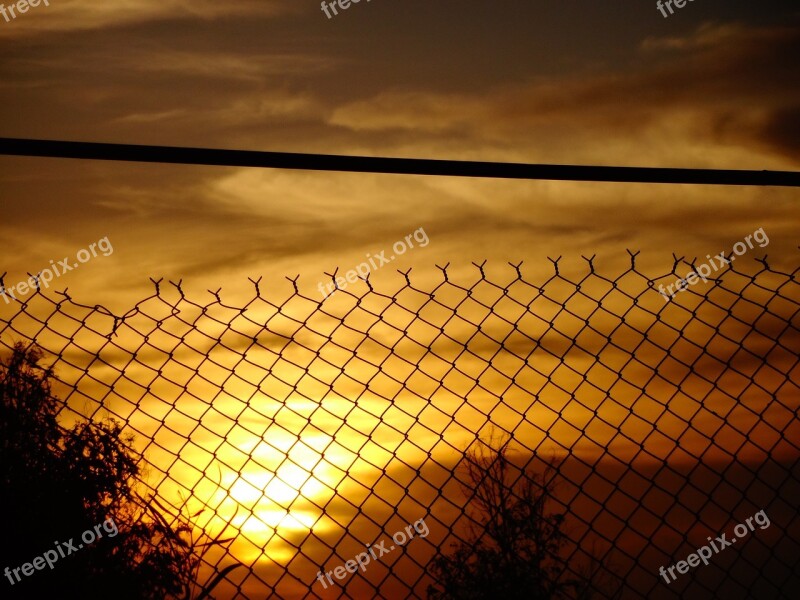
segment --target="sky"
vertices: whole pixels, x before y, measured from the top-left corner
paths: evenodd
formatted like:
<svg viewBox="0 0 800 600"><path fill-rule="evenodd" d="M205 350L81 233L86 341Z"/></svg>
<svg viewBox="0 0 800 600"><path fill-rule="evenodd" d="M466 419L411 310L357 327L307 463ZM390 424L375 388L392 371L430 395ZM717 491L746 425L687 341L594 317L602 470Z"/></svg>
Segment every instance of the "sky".
<svg viewBox="0 0 800 600"><path fill-rule="evenodd" d="M6 117L0 122L2 136L302 152L544 163L796 170L798 162L797 7L791 2L759 3L693 2L665 20L650 2L618 2L613 10L584 2L538 3L502 2L375 2L357 4L329 20L314 2L198 2L130 1L123 4L66 0L39 6L0 26L0 96ZM761 226L772 236L769 254L779 260L798 245L791 238L794 192L777 189L501 181L65 161L54 159L1 158L2 235L8 285L107 236L114 256L95 261L57 283L91 290L94 300L124 307L131 295L152 289L148 278L183 279L190 289L242 289L249 275L278 280L297 275L312 288L338 265L343 272L423 226L433 242L374 277L414 266L452 263L457 270L486 259L494 269L524 259L536 270L551 256L596 255L612 267L625 258L623 248L643 251L642 259L657 268L671 264L672 252L694 256L718 253Z"/></svg>
<svg viewBox="0 0 800 600"><path fill-rule="evenodd" d="M665 19L650 0L530 2L507 0L363 0L329 19L313 0L124 0L52 0L0 24L0 137L8 137L354 155L562 164L800 171L800 9L793 1L742 2L695 0ZM471 281L478 263L493 277L509 279L520 260L528 281L543 281L554 272L549 258L561 257L564 274L586 273L585 257L595 256L598 269L614 277L630 265L630 249L646 274L660 275L671 271L675 257L714 257L761 228L770 242L749 252L742 261L768 255L771 266L794 270L798 256L799 192L791 189L487 180L0 157L0 269L7 287L96 243L103 251L54 279L51 286L90 306L101 304L121 314L154 291L152 280L175 281L198 302L214 289L235 306L252 298L254 279L276 296L290 294L295 276L301 292L316 299L336 268L340 275L384 251L392 264L371 271L370 280L387 289L402 288L407 269L420 287L437 285L444 264L454 281ZM255 503L249 483L233 479L237 504ZM246 433L236 439L257 454L264 449ZM409 236L415 244L401 255L392 249ZM304 416L316 410L306 399L296 399ZM364 283L351 283L351 291L367 290Z"/></svg>

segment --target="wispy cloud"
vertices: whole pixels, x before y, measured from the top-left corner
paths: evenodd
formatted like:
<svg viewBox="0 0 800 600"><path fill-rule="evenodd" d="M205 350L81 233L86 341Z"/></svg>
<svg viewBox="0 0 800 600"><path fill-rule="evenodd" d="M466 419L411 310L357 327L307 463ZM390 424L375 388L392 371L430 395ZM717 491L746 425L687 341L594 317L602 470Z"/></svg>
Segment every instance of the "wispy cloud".
<svg viewBox="0 0 800 600"><path fill-rule="evenodd" d="M214 0L118 0L111 2L104 0L60 0L52 2L45 10L33 11L0 28L0 38L24 36L38 33L62 31L80 31L150 22L183 19L221 19L238 17L269 18L295 10L292 3L275 0L238 0L234 2L221 2Z"/></svg>
<svg viewBox="0 0 800 600"><path fill-rule="evenodd" d="M413 132L420 140L458 135L473 140L472 147L482 144L503 145L517 149L520 158L583 159L603 163L626 162L665 165L735 167L788 164L800 160L800 150L783 131L795 131L800 104L800 86L787 86L786 77L798 79L795 68L787 69L786 57L800 54L800 28L751 29L739 25L705 26L682 38L650 39L642 43L641 67L625 72L612 72L586 77L502 86L480 93L445 94L431 90L395 90L340 105L331 115L329 123L360 133L383 133ZM694 49L690 55L674 50Z"/></svg>

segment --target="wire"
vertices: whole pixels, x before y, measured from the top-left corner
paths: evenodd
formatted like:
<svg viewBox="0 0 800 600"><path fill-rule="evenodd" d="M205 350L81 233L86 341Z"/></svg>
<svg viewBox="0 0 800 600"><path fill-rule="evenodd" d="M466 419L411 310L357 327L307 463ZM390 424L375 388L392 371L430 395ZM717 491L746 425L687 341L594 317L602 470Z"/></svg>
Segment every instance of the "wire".
<svg viewBox="0 0 800 600"><path fill-rule="evenodd" d="M0 155L176 164L350 172L511 179L714 185L800 187L800 172L669 168L560 165L397 158L215 149L183 147L6 138L0 138Z"/></svg>

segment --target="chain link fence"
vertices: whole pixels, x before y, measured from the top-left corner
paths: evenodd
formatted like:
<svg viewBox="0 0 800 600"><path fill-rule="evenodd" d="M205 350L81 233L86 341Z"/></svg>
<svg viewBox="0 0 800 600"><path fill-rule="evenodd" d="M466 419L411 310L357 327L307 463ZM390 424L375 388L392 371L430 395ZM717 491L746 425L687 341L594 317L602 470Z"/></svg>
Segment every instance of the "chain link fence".
<svg viewBox="0 0 800 600"><path fill-rule="evenodd" d="M800 567L800 472L799 272L779 272L762 261L740 261L667 300L658 290L690 269L676 258L672 272L653 277L641 272L632 253L629 268L611 277L596 271L593 259L567 274L562 261L554 261L551 276L533 282L523 265L509 265L506 276L486 275L484 264L464 283L443 268L436 284L419 287L411 274L400 274L395 289L378 289L365 281L323 299L304 295L291 279L285 294L255 282L250 300L230 305L217 290L202 300L187 297L180 285L154 281L155 291L123 315L79 302L64 293L36 292L27 299L0 302L0 341L7 350L19 341L36 343L48 353L58 379L62 423L113 417L123 423L147 467L141 484L153 493L167 516L189 515L196 530L233 540L203 555L203 579L225 573L211 598L424 598L431 581L430 561L475 525L459 464L475 440L501 435L508 440L509 458L525 473L553 472L550 510L564 514L564 560L574 574L591 570L592 597L657 598L692 597L796 597ZM758 530L672 582L666 582L659 572L762 509L773 526ZM366 568L339 578L334 569L405 530L405 543L375 557Z"/></svg>

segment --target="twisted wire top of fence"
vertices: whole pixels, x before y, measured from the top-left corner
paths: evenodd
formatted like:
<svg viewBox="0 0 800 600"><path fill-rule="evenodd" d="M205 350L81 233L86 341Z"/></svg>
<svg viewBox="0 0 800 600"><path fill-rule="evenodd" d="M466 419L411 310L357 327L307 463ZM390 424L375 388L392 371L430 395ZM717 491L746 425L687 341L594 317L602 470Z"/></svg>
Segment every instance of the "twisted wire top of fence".
<svg viewBox="0 0 800 600"><path fill-rule="evenodd" d="M155 281L155 292L119 316L104 307L81 304L65 293L36 293L26 299L0 301L0 344L9 349L20 340L34 342L54 358L63 422L112 417L122 422L148 466L143 482L163 505L192 514L196 529L236 539L204 555L204 576L212 576L237 563L248 567L230 571L212 594L216 598L311 597L423 597L431 581L430 560L464 538L476 518L468 508L459 462L473 441L500 431L508 437L516 464L529 473L556 465L553 509L564 513L567 542L562 557L573 573L596 563L592 583L598 596L675 597L678 593L778 597L798 581L797 498L800 449L798 364L800 349L798 269L787 273L772 269L765 260L732 263L668 299L659 290L690 268L676 258L672 272L651 278L639 271L632 253L630 268L610 278L597 271L592 258L578 279L565 275L556 259L553 274L537 284L527 280L521 265L511 265L504 282L492 281L480 264L468 283L451 279L446 267L434 286L418 287L408 273L391 292L363 283L323 299L302 295L294 279L290 294L264 293L259 279L249 300L228 305L217 290L204 301L193 301L178 282L169 288ZM712 536L763 508L777 526L760 532L705 567L668 584L658 576L659 566L674 564ZM422 520L429 531L346 578L318 579L379 541Z"/></svg>

